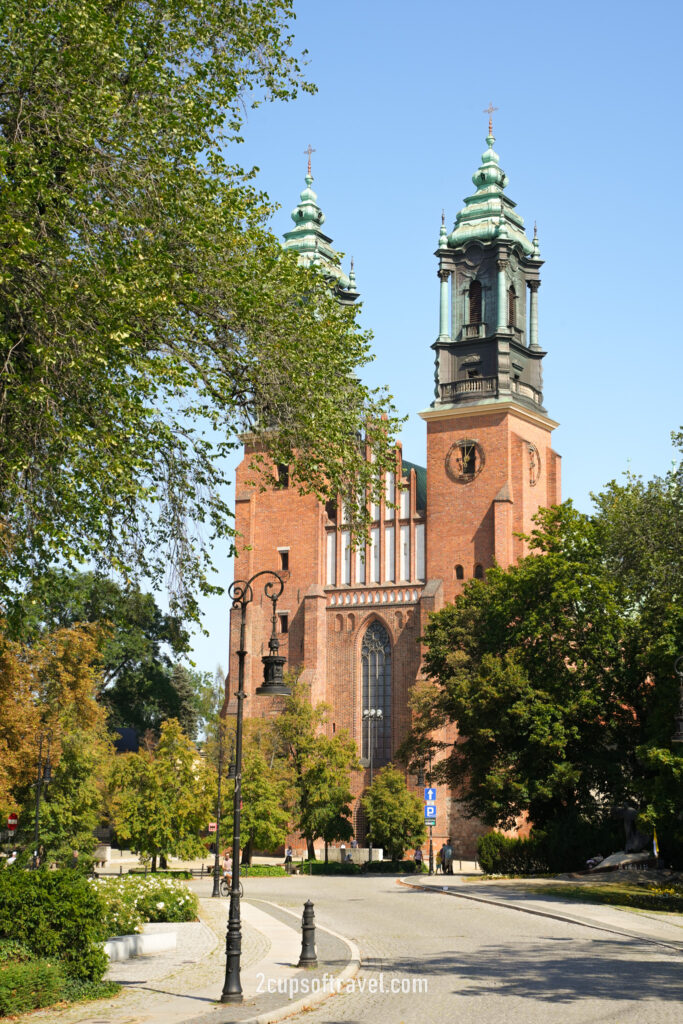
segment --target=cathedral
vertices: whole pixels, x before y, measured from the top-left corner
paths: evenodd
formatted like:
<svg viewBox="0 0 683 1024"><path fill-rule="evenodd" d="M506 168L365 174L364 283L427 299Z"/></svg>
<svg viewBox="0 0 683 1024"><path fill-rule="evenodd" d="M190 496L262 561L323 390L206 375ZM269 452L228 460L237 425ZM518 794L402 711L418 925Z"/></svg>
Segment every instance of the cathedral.
<svg viewBox="0 0 683 1024"><path fill-rule="evenodd" d="M475 186L448 233L443 218L436 252L439 295L438 335L431 345L435 360L435 391L419 414L426 424L426 458L408 462L397 446L395 471L386 474L385 500L372 508L373 522L364 554L353 549L341 506L325 505L288 487L285 466L276 488L262 490L250 483L249 465L253 452L248 437L236 478L237 579L247 579L262 569L277 569L286 582L278 607L278 639L288 667L301 667L313 701L331 705L328 730L346 729L356 741L364 769L353 779L355 832L362 846L366 825L359 798L374 771L388 763L410 728L409 693L421 674L420 639L430 614L455 598L469 578L481 578L494 562L505 568L526 553L519 534L529 532L537 509L560 502L560 458L551 448L551 434L556 425L544 407L538 312L541 261L536 230L530 241L514 203L506 194L507 176L501 169L490 122L486 150L472 179ZM330 238L321 230L325 219L313 190L309 156L308 175L283 246L297 253L302 264L319 266L340 302L352 305L358 298L353 268L344 275ZM451 837L456 857L473 858L481 824L464 816L454 792L438 787L434 847ZM245 690L250 697L262 681L262 659L269 634L270 603L257 597L248 610ZM238 613L232 612L230 679L237 680ZM245 714L259 714L259 700L247 700ZM418 791L417 778L408 775L408 786ZM457 739L455 727L444 738Z"/></svg>

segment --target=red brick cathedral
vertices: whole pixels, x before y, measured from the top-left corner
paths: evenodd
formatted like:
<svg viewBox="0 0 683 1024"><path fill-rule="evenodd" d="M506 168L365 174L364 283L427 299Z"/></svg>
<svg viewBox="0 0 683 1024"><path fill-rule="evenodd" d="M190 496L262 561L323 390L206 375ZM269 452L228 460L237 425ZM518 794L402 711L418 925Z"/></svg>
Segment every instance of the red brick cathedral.
<svg viewBox="0 0 683 1024"><path fill-rule="evenodd" d="M443 222L437 252L440 293L439 333L435 343L435 394L430 406L419 414L426 423L426 466L404 460L398 446L395 471L386 475L386 501L373 507L373 523L364 558L351 548L351 537L337 510L286 487L286 467L280 467L278 486L264 491L249 484L252 449L247 441L236 479L236 525L239 549L234 578L245 579L262 569L276 568L286 577L278 609L281 649L290 667L300 666L314 702L326 701L332 708L328 730L346 729L356 740L365 768L353 782L357 795L370 783L370 770L388 763L409 729L408 692L420 677L421 650L418 642L430 614L454 599L469 578L481 578L494 561L505 568L525 553L517 533L530 531L536 510L560 502L560 458L551 448L551 431L558 425L545 414L542 390L542 350L538 334L539 244L525 235L523 221L504 191L507 184L489 127L486 152L473 178L476 192L466 200L449 235ZM353 271L346 277L323 226L309 168L305 187L283 245L298 252L301 262L320 266L341 303L354 303L358 297ZM463 817L456 797L444 788L438 792L435 846L452 837L456 857L472 858L482 825ZM266 653L271 602L257 596L248 613L246 689L250 697L262 680L261 654ZM237 680L238 619L232 614L230 679ZM353 825L362 846L366 824L357 798ZM248 699L245 714L260 714L258 699Z"/></svg>

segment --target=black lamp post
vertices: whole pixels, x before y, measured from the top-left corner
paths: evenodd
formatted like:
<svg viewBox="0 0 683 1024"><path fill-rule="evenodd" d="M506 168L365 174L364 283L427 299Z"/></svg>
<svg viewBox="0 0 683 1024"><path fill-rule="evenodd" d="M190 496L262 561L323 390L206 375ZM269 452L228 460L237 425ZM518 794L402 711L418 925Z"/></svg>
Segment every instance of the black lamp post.
<svg viewBox="0 0 683 1024"><path fill-rule="evenodd" d="M247 581L233 581L228 590L233 609L240 609L240 646L237 652L238 664L237 717L235 739L235 782L233 806L233 868L230 895L230 903L226 942L226 973L224 986L220 999L222 1003L241 1002L243 997L240 975L241 949L240 887L240 826L242 758L243 703L246 698L244 687L244 669L247 653L245 643L246 611L254 596L253 585L255 580L264 576L272 577L264 586L265 595L272 603L272 631L269 643L269 654L262 658L264 669L264 683L254 691L261 696L290 696L291 690L283 682L283 667L286 659L278 654L279 642L276 636L276 605L285 585L279 574L271 570L264 570L255 574Z"/></svg>
<svg viewBox="0 0 683 1024"><path fill-rule="evenodd" d="M219 858L221 814L221 785L223 765L223 755L224 751L223 742L223 728L224 724L221 716L219 712L218 723L219 735L218 758L217 799L215 846L212 897L220 897L220 867Z"/></svg>
<svg viewBox="0 0 683 1024"><path fill-rule="evenodd" d="M383 713L382 709L373 708L363 709L362 717L364 721L368 721L369 770L370 768L370 786L372 786L373 778L375 731L377 722L383 720ZM372 842L371 835L369 832L368 837L368 863L372 862Z"/></svg>
<svg viewBox="0 0 683 1024"><path fill-rule="evenodd" d="M53 735L49 732L39 734L38 762L37 766L36 791L35 831L34 840L34 852L31 865L34 869L38 867L39 832L40 804L43 784L47 786L51 781L50 745ZM46 747L45 761L43 763L43 745L45 741Z"/></svg>
<svg viewBox="0 0 683 1024"><path fill-rule="evenodd" d="M679 656L676 661L674 667L675 671L679 678L680 686L680 693L678 714L675 716L676 728L673 736L671 742L676 743L683 743L683 656Z"/></svg>

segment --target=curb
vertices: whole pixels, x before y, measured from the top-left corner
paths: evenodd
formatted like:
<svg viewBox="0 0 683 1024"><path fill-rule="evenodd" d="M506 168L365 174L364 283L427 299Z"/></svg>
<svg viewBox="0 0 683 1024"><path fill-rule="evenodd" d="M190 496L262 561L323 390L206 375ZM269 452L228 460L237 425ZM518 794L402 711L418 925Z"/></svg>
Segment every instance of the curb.
<svg viewBox="0 0 683 1024"><path fill-rule="evenodd" d="M452 890L446 890L432 886L421 885L398 879L396 884L417 890L451 896L465 900L486 904L536 916L573 924L578 926L640 941L660 946L673 951L680 955L682 950L677 946L662 940L654 939L626 931L619 930L605 926L585 922L562 914L538 910L512 903L484 897L467 894Z"/></svg>
<svg viewBox="0 0 683 1024"><path fill-rule="evenodd" d="M319 991L274 1010L266 1012L257 1016L244 1019L239 1024L274 1024L294 1015L318 1005L327 999L340 993L329 991ZM360 952L353 940L317 923L316 927L344 943L351 954L350 961L334 979L338 982L343 982L357 974L361 964ZM255 903L262 903L274 907L299 921L301 915L272 901L250 897L249 901Z"/></svg>

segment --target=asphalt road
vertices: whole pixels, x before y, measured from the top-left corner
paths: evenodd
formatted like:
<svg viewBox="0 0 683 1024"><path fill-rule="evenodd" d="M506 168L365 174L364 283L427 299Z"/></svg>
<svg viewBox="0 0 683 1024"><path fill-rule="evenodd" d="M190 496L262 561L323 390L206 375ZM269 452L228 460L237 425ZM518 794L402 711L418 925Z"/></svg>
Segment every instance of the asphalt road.
<svg viewBox="0 0 683 1024"><path fill-rule="evenodd" d="M670 948L636 938L607 933L510 909L470 902L437 892L418 892L399 886L393 878L325 878L259 879L246 895L262 897L299 911L307 898L314 900L317 923L353 939L359 947L364 965L349 989L328 999L323 1005L288 1019L293 1024L356 1022L360 1024L446 1024L632 1024L679 1024L683 1019L683 974L681 957Z"/></svg>

